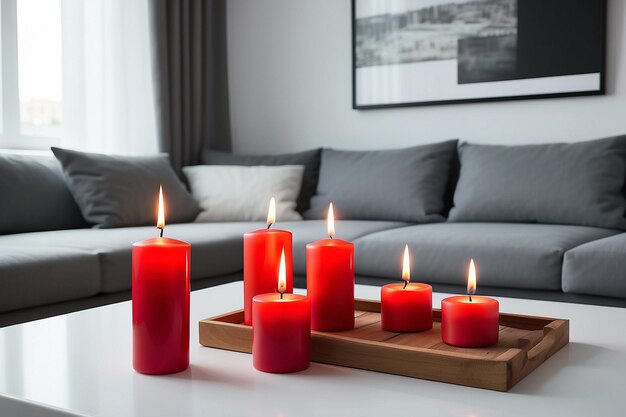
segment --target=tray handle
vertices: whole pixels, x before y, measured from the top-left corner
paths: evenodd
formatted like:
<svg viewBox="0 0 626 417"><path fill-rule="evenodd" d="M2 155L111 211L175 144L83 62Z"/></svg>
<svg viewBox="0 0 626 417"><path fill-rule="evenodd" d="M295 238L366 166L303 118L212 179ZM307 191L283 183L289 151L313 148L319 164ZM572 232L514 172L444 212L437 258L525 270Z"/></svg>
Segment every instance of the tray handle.
<svg viewBox="0 0 626 417"><path fill-rule="evenodd" d="M537 362L541 363L561 348L567 342L569 337L568 330L568 323L564 320L556 320L544 327L544 337L538 344L528 351L527 358L529 362Z"/></svg>

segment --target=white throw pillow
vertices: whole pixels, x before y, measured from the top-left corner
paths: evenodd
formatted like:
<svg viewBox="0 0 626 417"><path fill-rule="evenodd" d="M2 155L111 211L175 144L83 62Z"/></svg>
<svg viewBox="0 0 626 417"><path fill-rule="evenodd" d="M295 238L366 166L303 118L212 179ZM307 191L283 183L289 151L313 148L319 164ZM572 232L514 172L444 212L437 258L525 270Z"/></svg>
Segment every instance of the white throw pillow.
<svg viewBox="0 0 626 417"><path fill-rule="evenodd" d="M277 221L301 220L302 216L295 210L297 198L300 192L304 170L304 166L298 165L270 166L236 166L203 165L184 167L183 171L188 180L192 194L199 204L202 210L195 221L199 222L222 221L266 221L270 198L275 196Z"/></svg>

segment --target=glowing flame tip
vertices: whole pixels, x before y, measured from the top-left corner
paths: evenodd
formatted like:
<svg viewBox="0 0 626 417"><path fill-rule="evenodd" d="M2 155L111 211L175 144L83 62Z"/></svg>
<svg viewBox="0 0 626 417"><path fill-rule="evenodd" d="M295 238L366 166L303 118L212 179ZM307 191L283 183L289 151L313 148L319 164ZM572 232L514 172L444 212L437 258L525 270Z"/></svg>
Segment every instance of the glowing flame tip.
<svg viewBox="0 0 626 417"><path fill-rule="evenodd" d="M403 260L402 277L402 278L407 284L410 280L410 258L408 245L409 244L405 245Z"/></svg>
<svg viewBox="0 0 626 417"><path fill-rule="evenodd" d="M267 223L268 227L274 224L276 220L276 209L275 198L271 197L268 210Z"/></svg>
<svg viewBox="0 0 626 417"><path fill-rule="evenodd" d="M286 273L285 252L283 247L280 260L278 279L278 292L282 294L286 291Z"/></svg>
<svg viewBox="0 0 626 417"><path fill-rule="evenodd" d="M328 215L328 234L331 238L335 235L334 214L333 206L332 201L329 206Z"/></svg>
<svg viewBox="0 0 626 417"><path fill-rule="evenodd" d="M470 261L468 274L467 293L470 295L475 294L476 290L476 271L475 264L473 258L471 258Z"/></svg>
<svg viewBox="0 0 626 417"><path fill-rule="evenodd" d="M162 186L160 186L159 193L158 207L158 211L157 228L162 229L164 229L165 225L164 200L163 202L163 191Z"/></svg>

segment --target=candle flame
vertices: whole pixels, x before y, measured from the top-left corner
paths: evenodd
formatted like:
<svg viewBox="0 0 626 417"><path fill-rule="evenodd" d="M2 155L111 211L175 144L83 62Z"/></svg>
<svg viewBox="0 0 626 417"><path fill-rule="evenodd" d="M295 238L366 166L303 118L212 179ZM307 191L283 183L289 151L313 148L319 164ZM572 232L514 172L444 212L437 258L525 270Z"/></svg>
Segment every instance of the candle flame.
<svg viewBox="0 0 626 417"><path fill-rule="evenodd" d="M284 247L283 247L281 255L279 268L278 279L278 292L280 292L282 299L282 295L286 290L286 271L285 254Z"/></svg>
<svg viewBox="0 0 626 417"><path fill-rule="evenodd" d="M410 280L410 261L408 244L406 245L405 245L403 261L402 276L402 278L407 284Z"/></svg>
<svg viewBox="0 0 626 417"><path fill-rule="evenodd" d="M158 207L158 211L157 228L163 230L165 226L165 215L162 186L160 186L159 193Z"/></svg>
<svg viewBox="0 0 626 417"><path fill-rule="evenodd" d="M268 228L275 223L276 219L276 214L275 199L273 196L270 200L268 211L267 222Z"/></svg>
<svg viewBox="0 0 626 417"><path fill-rule="evenodd" d="M470 261L468 274L467 293L470 295L475 294L476 290L476 270L473 258L471 258Z"/></svg>
<svg viewBox="0 0 626 417"><path fill-rule="evenodd" d="M335 234L334 215L334 213L333 206L332 201L329 206L328 215L327 225L328 235L332 238L333 238Z"/></svg>

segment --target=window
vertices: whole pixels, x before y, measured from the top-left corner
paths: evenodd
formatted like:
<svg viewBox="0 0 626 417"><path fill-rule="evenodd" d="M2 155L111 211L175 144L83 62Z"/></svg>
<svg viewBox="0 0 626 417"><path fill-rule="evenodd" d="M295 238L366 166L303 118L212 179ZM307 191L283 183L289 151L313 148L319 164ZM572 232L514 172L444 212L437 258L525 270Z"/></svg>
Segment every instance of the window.
<svg viewBox="0 0 626 417"><path fill-rule="evenodd" d="M18 85L19 89L21 133L25 135L38 136L59 136L62 117L61 110L62 101L61 86L61 0L17 0Z"/></svg>
<svg viewBox="0 0 626 417"><path fill-rule="evenodd" d="M94 152L138 154L155 153L157 148L156 120L152 79L149 7L149 0L0 0L0 149L47 151L51 145Z"/></svg>
<svg viewBox="0 0 626 417"><path fill-rule="evenodd" d="M2 61L0 90L1 94L0 141L0 148L31 149L44 149L58 143L63 128L62 39L62 0L2 0L0 11L0 46Z"/></svg>

